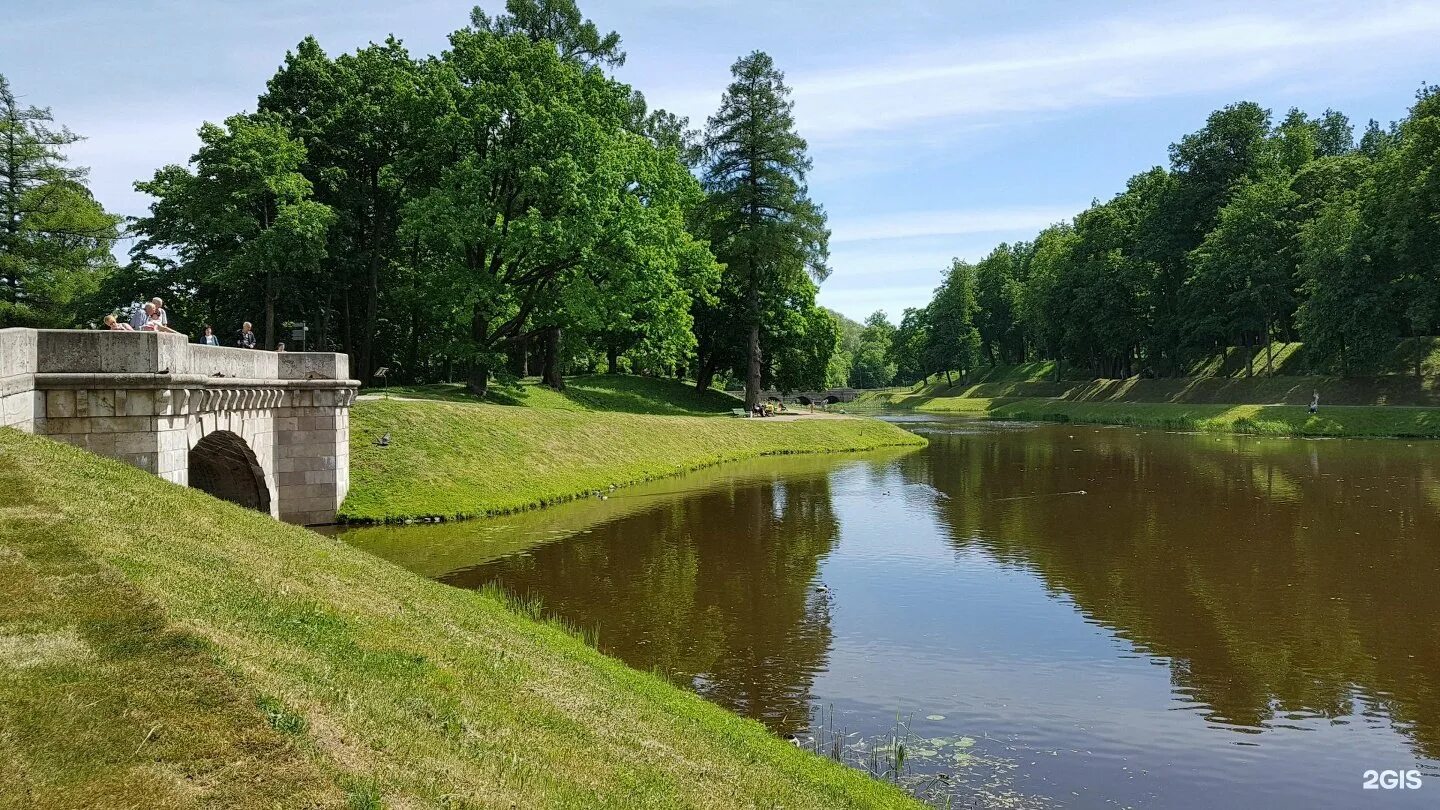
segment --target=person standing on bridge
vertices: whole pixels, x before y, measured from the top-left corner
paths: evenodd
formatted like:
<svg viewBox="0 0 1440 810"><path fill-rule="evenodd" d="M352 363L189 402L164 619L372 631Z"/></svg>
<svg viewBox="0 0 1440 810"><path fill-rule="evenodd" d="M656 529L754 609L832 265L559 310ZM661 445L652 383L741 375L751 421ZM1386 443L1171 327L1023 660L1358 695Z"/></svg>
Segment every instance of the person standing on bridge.
<svg viewBox="0 0 1440 810"><path fill-rule="evenodd" d="M238 347L248 349L256 349L256 337L253 331L251 322L244 322L242 326L242 330L237 341Z"/></svg>
<svg viewBox="0 0 1440 810"><path fill-rule="evenodd" d="M213 333L213 328L208 324L203 327L203 334L201 342L206 345L218 346L218 339Z"/></svg>

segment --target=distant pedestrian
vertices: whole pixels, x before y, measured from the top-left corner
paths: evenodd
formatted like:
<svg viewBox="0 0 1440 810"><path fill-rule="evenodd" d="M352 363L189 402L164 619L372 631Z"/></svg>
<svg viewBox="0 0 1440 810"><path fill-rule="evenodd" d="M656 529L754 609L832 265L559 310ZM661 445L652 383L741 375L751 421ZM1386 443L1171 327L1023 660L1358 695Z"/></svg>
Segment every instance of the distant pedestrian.
<svg viewBox="0 0 1440 810"><path fill-rule="evenodd" d="M284 353L286 350L284 342L278 342L275 351L278 353Z"/></svg>
<svg viewBox="0 0 1440 810"><path fill-rule="evenodd" d="M206 345L217 346L219 345L217 337L213 333L213 328L208 324L204 326L203 331L202 343Z"/></svg>
<svg viewBox="0 0 1440 810"><path fill-rule="evenodd" d="M163 300L159 297L153 297L150 302L155 306L158 318L162 326L169 326L168 319L168 313L165 308Z"/></svg>
<svg viewBox="0 0 1440 810"><path fill-rule="evenodd" d="M1318 413L1319 399L1319 395L1317 390L1313 394L1311 403L1308 410L1311 415Z"/></svg>
<svg viewBox="0 0 1440 810"><path fill-rule="evenodd" d="M111 331L134 331L133 327L128 323L118 321L114 314L109 314L104 317L103 321L105 328Z"/></svg>
<svg viewBox="0 0 1440 810"><path fill-rule="evenodd" d="M256 337L253 331L251 322L244 322L237 343L240 348L251 349L256 349Z"/></svg>

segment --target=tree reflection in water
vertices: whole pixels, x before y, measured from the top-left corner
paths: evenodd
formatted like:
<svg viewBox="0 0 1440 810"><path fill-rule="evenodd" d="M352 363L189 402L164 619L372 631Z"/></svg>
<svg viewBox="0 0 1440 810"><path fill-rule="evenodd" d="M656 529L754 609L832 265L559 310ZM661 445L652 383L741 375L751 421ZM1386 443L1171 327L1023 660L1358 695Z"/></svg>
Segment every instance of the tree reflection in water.
<svg viewBox="0 0 1440 810"><path fill-rule="evenodd" d="M449 584L472 588L493 580L518 596L541 599L546 612L583 628L598 628L599 647L637 668L658 671L739 714L762 720L781 733L799 732L807 726L814 675L825 668L831 640L828 597L816 581L820 562L840 536L826 474L813 474L720 486L685 498L663 500L653 507L593 527L590 533L441 577Z"/></svg>
<svg viewBox="0 0 1440 810"><path fill-rule="evenodd" d="M1084 615L1151 654L1168 658L1176 697L1202 705L1210 722L1248 732L1302 719L1384 714L1428 758L1440 757L1440 472L1433 446L1344 441L1304 442L1228 436L1144 434L1122 429L1061 428L991 433L981 442L964 435L931 434L931 449L897 461L907 481L928 484L950 497L936 498L934 507L956 549L976 548L1033 571L1054 591L1068 594ZM1081 490L1087 495L1042 497Z"/></svg>

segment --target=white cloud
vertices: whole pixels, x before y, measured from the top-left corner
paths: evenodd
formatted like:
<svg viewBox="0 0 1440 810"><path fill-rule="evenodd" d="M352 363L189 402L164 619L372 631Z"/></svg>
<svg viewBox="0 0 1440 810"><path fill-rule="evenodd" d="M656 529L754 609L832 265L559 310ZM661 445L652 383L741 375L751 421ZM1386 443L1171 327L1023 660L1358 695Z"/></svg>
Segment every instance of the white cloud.
<svg viewBox="0 0 1440 810"><path fill-rule="evenodd" d="M831 222L832 242L837 243L877 240L988 233L1027 232L1032 233L1057 222L1068 220L1087 206L1083 204L964 210L933 210L892 213L847 220L842 218Z"/></svg>
<svg viewBox="0 0 1440 810"><path fill-rule="evenodd" d="M856 135L909 127L923 135L920 125L944 127L953 119L972 127L979 119L1040 111L1077 109L1106 103L1220 90L1246 85L1263 78L1292 75L1312 68L1333 66L1336 54L1359 48L1369 49L1374 64L1409 52L1418 58L1440 32L1440 4L1354 6L1348 13L1305 16L1294 9L1203 19L1119 20L998 40L962 41L954 47L827 72L793 76L798 128L817 142L848 139Z"/></svg>

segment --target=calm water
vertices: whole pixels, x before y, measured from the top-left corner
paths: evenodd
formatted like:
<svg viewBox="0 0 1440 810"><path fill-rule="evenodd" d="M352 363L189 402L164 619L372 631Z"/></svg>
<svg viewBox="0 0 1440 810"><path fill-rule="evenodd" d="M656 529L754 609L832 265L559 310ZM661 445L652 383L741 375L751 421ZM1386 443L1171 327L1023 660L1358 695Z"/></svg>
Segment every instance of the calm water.
<svg viewBox="0 0 1440 810"><path fill-rule="evenodd" d="M807 741L816 734L857 763L884 761L873 746L901 723L913 776L932 797L948 787L962 803L1082 807L1440 807L1440 444L1367 441L1303 441L1138 432L1129 429L994 424L909 418L903 424L932 440L926 450L843 457L802 457L731 465L590 501L495 521L351 532L346 539L458 588L492 583L542 599L548 611L598 633L600 647L639 668L661 670L722 705ZM1425 782L1419 790L1361 790L1363 771L1415 768Z"/></svg>

